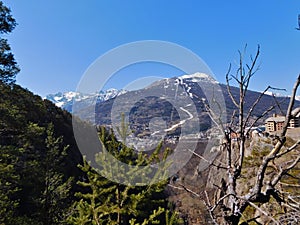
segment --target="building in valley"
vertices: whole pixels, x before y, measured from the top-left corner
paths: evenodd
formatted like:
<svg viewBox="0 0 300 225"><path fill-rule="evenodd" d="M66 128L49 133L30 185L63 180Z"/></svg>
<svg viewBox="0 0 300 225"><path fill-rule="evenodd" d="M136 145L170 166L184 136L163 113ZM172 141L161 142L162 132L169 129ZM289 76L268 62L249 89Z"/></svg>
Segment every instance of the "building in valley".
<svg viewBox="0 0 300 225"><path fill-rule="evenodd" d="M273 114L273 116L266 119L265 124L266 132L273 132L282 130L285 120L285 116L281 116L276 114ZM296 128L300 127L300 107L295 109L294 109L291 114L291 119L289 124L289 128Z"/></svg>
<svg viewBox="0 0 300 225"><path fill-rule="evenodd" d="M300 127L300 107L295 109L294 109L291 114L292 116L292 118L291 118L289 126L292 128Z"/></svg>
<svg viewBox="0 0 300 225"><path fill-rule="evenodd" d="M285 122L285 118L284 116L280 116L276 114L275 114L271 117L267 118L267 121L266 119L265 124L266 132L272 132L280 130L282 130L284 122Z"/></svg>

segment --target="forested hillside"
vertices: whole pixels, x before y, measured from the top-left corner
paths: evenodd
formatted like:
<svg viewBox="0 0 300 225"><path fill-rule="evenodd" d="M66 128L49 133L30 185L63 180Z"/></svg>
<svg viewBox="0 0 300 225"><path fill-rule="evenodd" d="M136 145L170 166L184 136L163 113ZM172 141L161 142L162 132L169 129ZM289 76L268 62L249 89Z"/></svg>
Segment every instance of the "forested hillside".
<svg viewBox="0 0 300 225"><path fill-rule="evenodd" d="M171 212L172 207L168 203L165 188L167 180L149 187L128 187L110 181L102 177L92 168L86 162L84 163L73 136L71 120L71 114L62 110L49 101L37 96L17 85L8 85L1 83L0 88L1 95L0 102L0 187L0 224L92 224L96 221L101 221L101 224L130 224L154 224L158 222L162 224L175 224L179 221L175 213ZM147 157L139 156L131 149L116 141L113 134L101 129L99 134L107 149L117 158L132 164L144 165L151 163Z"/></svg>
<svg viewBox="0 0 300 225"><path fill-rule="evenodd" d="M73 133L71 114L57 107L49 101L43 99L20 86L15 84L16 76L20 70L5 36L13 30L17 24L7 8L0 0L0 130L0 225L39 224L47 225L60 224L150 224L178 224L180 220L176 213L172 211L172 205L168 203L165 187L167 183L167 179L152 185L139 187L122 185L103 177L84 160L77 146ZM157 158L159 147L152 157L137 153L115 139L113 133L107 131L103 128L98 131L103 144L113 156L124 162L133 165L150 165L151 161ZM108 160L102 160L103 166Z"/></svg>
<svg viewBox="0 0 300 225"><path fill-rule="evenodd" d="M6 85L1 82L0 89L1 94L0 103L0 163L0 194L1 198L0 209L0 223L9 224L38 224L42 221L56 221L62 219L65 210L72 204L73 195L76 189L75 184L79 177L82 173L76 165L82 162L82 158L72 135L71 116L69 113L58 108L48 101L43 101L41 97L37 96L17 85Z"/></svg>

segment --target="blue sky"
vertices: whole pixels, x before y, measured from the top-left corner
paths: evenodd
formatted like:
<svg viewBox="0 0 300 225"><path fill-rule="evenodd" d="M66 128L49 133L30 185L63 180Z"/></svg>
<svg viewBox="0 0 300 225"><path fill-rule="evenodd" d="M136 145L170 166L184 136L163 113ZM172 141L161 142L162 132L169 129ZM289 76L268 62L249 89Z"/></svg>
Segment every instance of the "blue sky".
<svg viewBox="0 0 300 225"><path fill-rule="evenodd" d="M174 42L187 48L199 55L208 65L214 73L218 81L223 82L229 63L235 64L238 59L237 51L248 44L248 52L254 54L259 43L261 46L260 69L251 84L251 89L262 90L268 85L283 88L290 90L300 70L300 31L295 30L297 23L297 17L300 12L300 2L295 0L288 1L268 0L261 1L257 0L247 1L234 0L230 1L212 0L183 1L175 0L171 1L153 0L149 1L133 0L128 1L104 0L73 1L69 0L33 1L4 0L3 2L10 8L19 25L8 37L13 52L22 70L17 77L17 83L42 96L60 91L75 90L79 80L91 63L104 53L120 45L135 41L146 40L160 40ZM139 77L152 75L166 77L180 75L180 71L166 66L148 64L144 66L133 67L116 76L107 87L121 88Z"/></svg>

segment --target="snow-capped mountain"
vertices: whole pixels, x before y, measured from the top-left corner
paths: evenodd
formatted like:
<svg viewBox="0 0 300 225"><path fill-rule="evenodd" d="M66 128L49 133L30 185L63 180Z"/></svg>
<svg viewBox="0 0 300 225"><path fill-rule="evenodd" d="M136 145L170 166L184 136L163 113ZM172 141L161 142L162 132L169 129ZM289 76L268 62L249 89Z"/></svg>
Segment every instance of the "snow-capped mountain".
<svg viewBox="0 0 300 225"><path fill-rule="evenodd" d="M133 128L137 132L144 132L142 128L146 124L153 118L163 116L170 127L183 121L193 122L196 117L191 118L190 114L193 110L193 105L198 112L201 123L201 130L207 129L210 125L210 120L207 116L207 107L203 104L209 104L210 108L218 112L222 106L223 112L227 112L227 117L224 113L221 115L230 120L234 110L235 106L230 97L227 90L227 86L218 82L213 78L203 73L195 73L159 80L154 82L145 88L133 91L129 91L117 99L111 99L97 104L92 113L96 113L96 124L103 125L111 125L115 118L120 116L121 113L128 111ZM260 100L253 113L253 118L260 116L269 108L275 104L273 97L267 92ZM245 103L245 112L249 111L254 101L259 98L261 93L249 90L247 94L247 100ZM284 97L278 96L278 100L281 105L281 109L276 108L269 114L276 113L281 110L286 110L289 103L289 99ZM232 96L239 96L239 88L235 87L231 87ZM89 112L86 113L82 112L81 118L89 120ZM172 104L174 104L178 107L175 110ZM179 119L183 115L187 117ZM296 105L300 104L298 101ZM217 104L212 103L217 102Z"/></svg>
<svg viewBox="0 0 300 225"><path fill-rule="evenodd" d="M61 93L63 92L59 92L55 94L50 94L45 97L45 99L52 101L55 105L64 109L70 112L72 111L73 102L75 101L84 103L85 105L92 104L96 101L99 102L106 101L119 95L126 93L126 91L124 90L119 90L112 88L105 91L102 91L98 93L88 94L81 93L72 91Z"/></svg>
<svg viewBox="0 0 300 225"><path fill-rule="evenodd" d="M285 94L269 91L265 92L266 96L267 95L278 97L286 97L290 98L292 96L288 95L283 95ZM295 100L300 101L300 96L295 96Z"/></svg>
<svg viewBox="0 0 300 225"><path fill-rule="evenodd" d="M64 109L70 112L72 111L73 102L75 101L80 103L79 108L83 108L87 106L95 104L95 102L99 103L114 98L119 95L126 93L128 91L111 88L105 91L102 91L98 93L88 94L71 91L67 92L59 92L55 94L50 94L45 97L45 99L52 101L55 105ZM206 74L197 72L198 73L184 75L179 77L173 78L163 79L166 81L164 87L164 88L168 88L168 84L171 79L173 84L182 85L186 90L188 94L192 97L191 88L192 88L189 84L198 82L202 82L219 83L211 77ZM151 84L148 88L154 85L154 86L163 81L158 81Z"/></svg>
<svg viewBox="0 0 300 225"><path fill-rule="evenodd" d="M136 135L149 135L152 137L162 134L159 132L174 133L180 133L181 126L192 127L192 124L196 124L199 119L201 120L201 131L207 129L210 125L210 120L205 108L204 104L210 101L214 95L219 94L222 90L217 81L211 77L203 73L194 73L175 77L162 79L154 82L145 88L128 92L116 98L101 102L90 112L86 112L81 111L80 117L86 120L93 119L89 120L99 125L117 126L121 113L128 114L132 130L134 130ZM159 127L165 127L160 130L151 130L150 125L152 122ZM156 121L155 118L164 118L161 120ZM188 129L183 131L189 133Z"/></svg>
<svg viewBox="0 0 300 225"><path fill-rule="evenodd" d="M218 82L212 77L204 73L197 72L193 74L189 74L178 77L178 79L183 80L190 82L209 82L215 84L220 83Z"/></svg>
<svg viewBox="0 0 300 225"><path fill-rule="evenodd" d="M109 89L100 93L86 94L75 92L67 92L47 95L45 98L55 103L59 107L63 108L70 112L72 111L73 103L76 102L76 108L73 112L82 119L93 122L100 125L111 125L111 116L118 116L127 109L132 113L132 120L138 119L138 125L142 121L147 121L147 114L158 116L172 114L173 121L168 121L173 126L176 122L176 115L174 116L172 105L166 102L169 99L173 99L180 107L176 110L188 116L192 106L194 105L198 111L199 115L202 119L202 123L206 122L209 123L209 119L204 116L206 110L203 104L223 94L225 100L219 99L219 104L225 101L223 107L227 106L228 115L232 115L232 111L235 107L232 102L228 94L226 85L220 84L213 78L203 73L198 73L184 75L177 77L167 78L156 81L144 88L137 90L128 91L113 89ZM271 92L267 92L263 97L257 106L255 111L255 115L261 115L270 105L275 104ZM260 96L260 92L249 91L245 109L248 110L252 103ZM287 108L288 100L283 96L276 94L276 96L283 101L281 104L282 109ZM231 89L233 96L239 96L239 89L233 86ZM208 124L204 124L201 129L207 128ZM296 96L296 100L300 100L300 96ZM132 106L132 110L127 108ZM111 110L116 111L111 114ZM192 102L188 103L189 98Z"/></svg>

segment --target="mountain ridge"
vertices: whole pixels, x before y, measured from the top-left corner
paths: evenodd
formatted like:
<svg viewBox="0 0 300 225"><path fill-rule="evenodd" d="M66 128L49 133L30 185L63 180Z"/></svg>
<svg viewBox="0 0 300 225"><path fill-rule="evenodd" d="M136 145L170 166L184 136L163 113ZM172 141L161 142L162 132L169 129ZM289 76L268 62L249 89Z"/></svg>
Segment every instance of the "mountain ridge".
<svg viewBox="0 0 300 225"><path fill-rule="evenodd" d="M68 111L72 111L73 101L75 101L76 115L83 119L99 125L112 126L114 121L127 109L128 116L133 123L132 128L139 134L143 123L148 124L152 117L163 117L168 126L163 130L167 130L179 121L180 114L187 114L192 109L190 105L194 105L198 114L194 119L198 117L201 121L201 130L205 130L211 125L205 108L211 98L215 98L215 95L222 96L225 98L220 97L219 101L224 101L223 105L227 114L227 120L230 120L234 111L235 107L229 95L225 84L221 84L213 78L204 73L198 73L184 75L177 77L167 78L154 82L142 89L132 91L128 91L113 89L97 94L86 95L74 92L65 95L65 99L67 100L67 104L60 103L63 98L63 94L54 96L48 95L48 99L57 101L56 105L61 104L61 107ZM281 110L285 110L288 105L288 96L277 96L278 102L276 103L272 94L268 92L261 99L254 112L253 118L258 117L272 105L276 105L280 101L280 107L276 107L266 117L274 113L280 114ZM249 110L251 106L261 94L260 92L248 90L245 105L245 113ZM238 99L239 91L238 87L231 87L232 94L234 98ZM180 106L175 110L172 104ZM299 101L296 101L296 105L300 105ZM174 102L170 105L168 101ZM188 105L187 101L191 102Z"/></svg>
<svg viewBox="0 0 300 225"><path fill-rule="evenodd" d="M119 90L114 88L110 88L105 91L101 91L98 93L92 93L94 94L86 93L82 93L74 91L58 92L54 94L49 94L44 97L44 99L46 99L52 102L58 107L62 108L70 112L72 112L73 101L77 101L78 102L83 101L87 104L90 103L92 104L94 100L101 101L106 101L117 96L127 92L124 90Z"/></svg>

